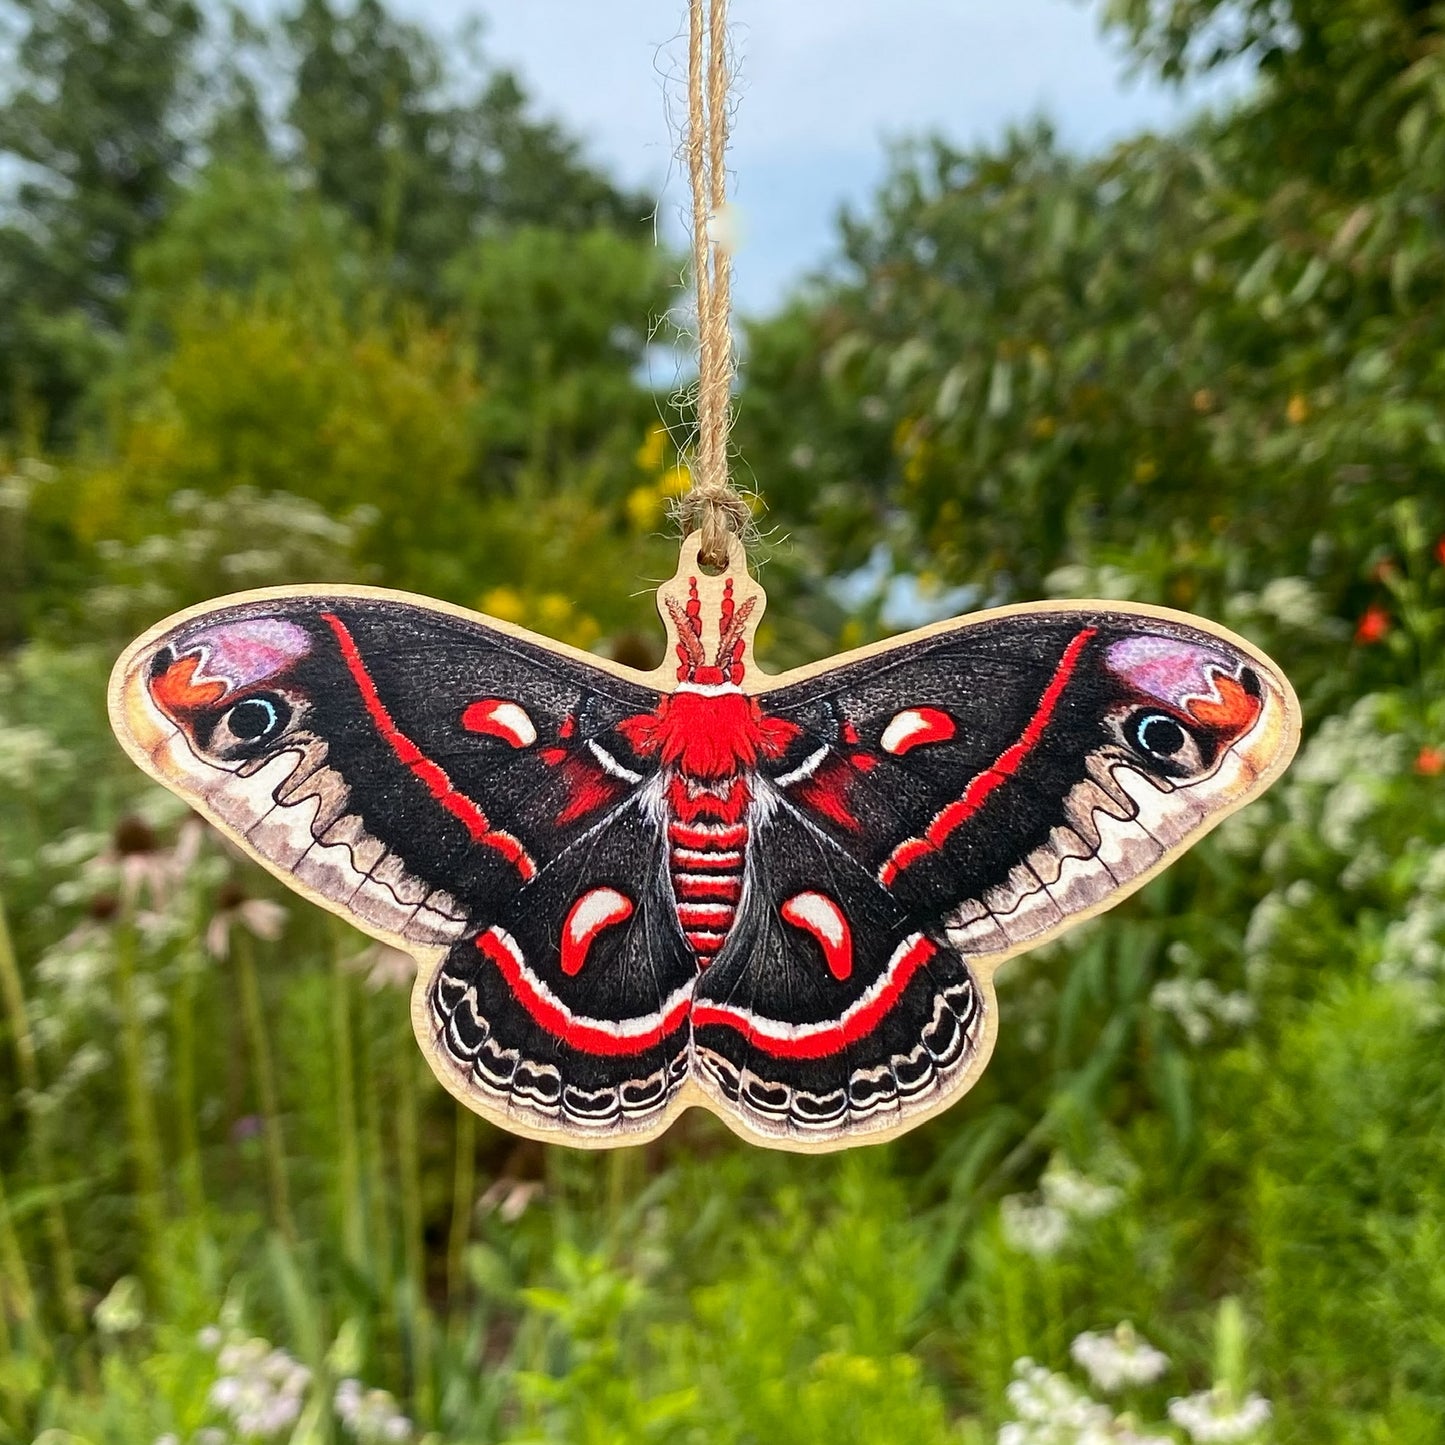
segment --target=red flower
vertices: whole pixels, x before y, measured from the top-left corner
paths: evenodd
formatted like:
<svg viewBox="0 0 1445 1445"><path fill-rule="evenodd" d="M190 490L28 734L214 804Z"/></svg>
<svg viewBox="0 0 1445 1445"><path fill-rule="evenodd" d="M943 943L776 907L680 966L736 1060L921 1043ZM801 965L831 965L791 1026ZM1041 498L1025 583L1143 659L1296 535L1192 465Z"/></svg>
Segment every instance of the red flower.
<svg viewBox="0 0 1445 1445"><path fill-rule="evenodd" d="M1442 535L1437 541L1434 548L1434 555L1441 565L1445 567L1445 535Z"/></svg>
<svg viewBox="0 0 1445 1445"><path fill-rule="evenodd" d="M1426 745L1420 749L1414 764L1415 770L1418 774L1428 777L1436 777L1445 772L1445 749Z"/></svg>
<svg viewBox="0 0 1445 1445"><path fill-rule="evenodd" d="M1378 643L1388 634L1392 626L1390 615L1384 607L1378 604L1371 604L1360 619L1355 632L1355 642L1362 645L1370 645Z"/></svg>

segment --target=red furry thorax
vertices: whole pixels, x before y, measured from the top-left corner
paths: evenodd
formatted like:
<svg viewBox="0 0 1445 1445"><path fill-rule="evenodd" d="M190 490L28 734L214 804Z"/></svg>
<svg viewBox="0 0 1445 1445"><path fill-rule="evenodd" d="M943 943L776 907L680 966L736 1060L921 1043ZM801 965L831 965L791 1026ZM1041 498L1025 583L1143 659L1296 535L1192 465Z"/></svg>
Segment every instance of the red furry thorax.
<svg viewBox="0 0 1445 1445"><path fill-rule="evenodd" d="M764 716L756 701L738 692L711 696L682 691L663 697L656 712L627 719L620 726L632 745L642 755L659 754L663 763L694 779L720 779L754 768L759 757L778 757L799 732L794 723Z"/></svg>

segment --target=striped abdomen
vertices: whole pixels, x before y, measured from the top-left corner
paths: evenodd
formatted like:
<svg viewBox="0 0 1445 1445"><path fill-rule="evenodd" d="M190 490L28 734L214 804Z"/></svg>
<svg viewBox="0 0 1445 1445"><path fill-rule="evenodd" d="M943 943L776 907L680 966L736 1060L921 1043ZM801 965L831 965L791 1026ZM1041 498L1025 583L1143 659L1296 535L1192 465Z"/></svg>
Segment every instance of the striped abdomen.
<svg viewBox="0 0 1445 1445"><path fill-rule="evenodd" d="M747 821L721 822L694 818L690 821L672 820L668 826L670 868L679 923L701 966L706 966L724 945L734 920L741 891L748 836Z"/></svg>

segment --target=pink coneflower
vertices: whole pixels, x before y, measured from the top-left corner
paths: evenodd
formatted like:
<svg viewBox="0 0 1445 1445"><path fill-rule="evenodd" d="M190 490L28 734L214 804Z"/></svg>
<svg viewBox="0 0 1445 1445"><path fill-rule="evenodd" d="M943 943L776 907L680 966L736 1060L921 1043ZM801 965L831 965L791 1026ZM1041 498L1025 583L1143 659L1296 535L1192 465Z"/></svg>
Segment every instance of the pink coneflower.
<svg viewBox="0 0 1445 1445"><path fill-rule="evenodd" d="M239 928L264 941L274 942L283 931L287 914L285 908L270 900L249 897L239 883L230 880L218 890L215 910L207 925L204 941L206 950L214 959L223 960L229 956L232 929Z"/></svg>

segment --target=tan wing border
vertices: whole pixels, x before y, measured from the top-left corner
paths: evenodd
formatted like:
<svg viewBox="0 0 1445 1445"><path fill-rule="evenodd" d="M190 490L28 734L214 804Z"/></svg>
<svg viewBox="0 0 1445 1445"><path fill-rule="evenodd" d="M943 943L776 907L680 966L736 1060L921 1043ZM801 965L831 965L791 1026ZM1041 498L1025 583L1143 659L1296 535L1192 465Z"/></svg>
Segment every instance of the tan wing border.
<svg viewBox="0 0 1445 1445"><path fill-rule="evenodd" d="M732 1131L753 1144L797 1153L826 1153L895 1138L934 1117L964 1096L986 1069L997 1042L999 1019L994 977L1000 964L1115 906L1141 888L1232 813L1259 797L1285 770L1297 749L1301 727L1301 707L1288 679L1264 652L1226 627L1191 614L1147 604L1094 599L1023 603L993 608L936 623L778 674L761 673L751 654L766 598L747 568L741 544L734 541L729 566L713 576L698 564L699 533L684 539L677 575L658 588L658 607L668 638L667 652L656 670L643 672L455 604L388 588L324 583L237 591L179 611L149 628L124 650L111 671L107 694L109 718L122 748L143 771L181 798L252 859L297 894L415 959L418 968L409 1006L414 1035L436 1078L461 1104L509 1132L546 1143L593 1149L643 1144L662 1135L689 1107L702 1107L717 1115ZM201 800L192 796L157 768L150 753L172 730L151 703L137 665L159 639L181 625L225 609L260 602L324 597L397 602L481 625L638 686L664 692L676 686L673 650L678 640L666 598L684 601L694 580L705 616L714 616L730 580L735 604L756 598L745 628L748 692L761 695L907 645L997 619L1035 614L1104 613L1163 621L1215 636L1257 662L1271 687L1267 705L1251 731L1271 752L1248 790L1210 816L1187 839L1109 895L1033 939L1002 952L967 960L983 996L983 1028L971 1058L933 1099L893 1121L816 1140L768 1135L750 1128L745 1118L721 1109L690 1077L657 1121L644 1129L593 1135L561 1126L546 1128L479 1098L436 1044L427 995L447 949L423 947L359 919L262 855Z"/></svg>

